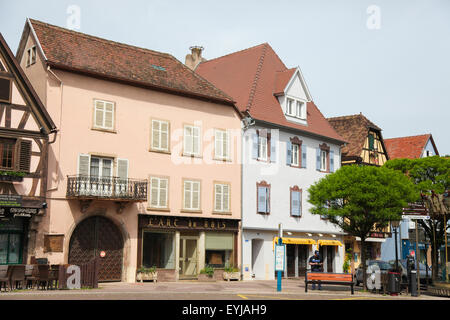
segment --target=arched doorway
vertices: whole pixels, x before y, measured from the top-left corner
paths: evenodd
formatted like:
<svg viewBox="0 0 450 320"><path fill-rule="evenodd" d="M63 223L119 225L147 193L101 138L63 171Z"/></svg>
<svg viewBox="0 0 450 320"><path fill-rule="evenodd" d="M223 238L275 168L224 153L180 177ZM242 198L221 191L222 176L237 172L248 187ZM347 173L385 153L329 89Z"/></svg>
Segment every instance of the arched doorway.
<svg viewBox="0 0 450 320"><path fill-rule="evenodd" d="M99 281L121 281L122 277L123 253L123 249L124 245L123 238L119 229L112 221L104 217L98 216L94 216L84 220L78 224L73 233L70 240L69 255L68 264L80 265L92 261L95 257L99 257L101 252L105 251L105 256L100 258L99 273Z"/></svg>

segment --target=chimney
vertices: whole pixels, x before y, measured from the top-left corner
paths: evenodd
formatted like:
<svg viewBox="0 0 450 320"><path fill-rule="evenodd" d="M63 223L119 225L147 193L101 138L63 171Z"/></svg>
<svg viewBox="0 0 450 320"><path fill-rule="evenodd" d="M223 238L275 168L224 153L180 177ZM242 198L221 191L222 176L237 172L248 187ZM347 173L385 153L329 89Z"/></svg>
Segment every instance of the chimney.
<svg viewBox="0 0 450 320"><path fill-rule="evenodd" d="M189 49L191 50L191 54L187 54L185 60L185 65L192 70L195 70L198 64L204 61L206 61L206 59L202 57L202 52L204 48L201 46L191 46Z"/></svg>

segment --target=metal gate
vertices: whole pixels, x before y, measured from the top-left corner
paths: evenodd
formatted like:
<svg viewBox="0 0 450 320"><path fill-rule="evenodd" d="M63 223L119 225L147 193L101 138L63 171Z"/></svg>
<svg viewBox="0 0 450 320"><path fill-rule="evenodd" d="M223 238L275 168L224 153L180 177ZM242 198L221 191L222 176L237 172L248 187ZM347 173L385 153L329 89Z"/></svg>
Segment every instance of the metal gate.
<svg viewBox="0 0 450 320"><path fill-rule="evenodd" d="M69 264L81 265L89 263L96 257L100 257L99 270L98 277L99 281L121 281L122 276L123 254L123 239L119 229L115 224L108 219L100 216L95 216L84 220L76 227L70 241L69 256Z"/></svg>

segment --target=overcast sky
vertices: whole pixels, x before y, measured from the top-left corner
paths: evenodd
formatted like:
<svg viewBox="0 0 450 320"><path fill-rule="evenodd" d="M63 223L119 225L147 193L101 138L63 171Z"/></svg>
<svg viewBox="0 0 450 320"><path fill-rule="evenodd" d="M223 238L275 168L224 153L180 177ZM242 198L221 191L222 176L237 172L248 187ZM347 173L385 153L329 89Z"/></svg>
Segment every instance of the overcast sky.
<svg viewBox="0 0 450 320"><path fill-rule="evenodd" d="M78 31L112 40L172 54L183 63L191 45L202 45L205 49L203 54L206 59L220 56L266 42L270 44L288 67L300 66L315 103L326 117L362 113L382 129L384 138L431 133L441 155L450 154L449 124L450 120L450 0L271 0L183 1L159 0L153 1L135 0L121 1L79 0L30 1L20 0L12 1L0 0L0 31L15 54L27 16L63 27L79 28Z"/></svg>

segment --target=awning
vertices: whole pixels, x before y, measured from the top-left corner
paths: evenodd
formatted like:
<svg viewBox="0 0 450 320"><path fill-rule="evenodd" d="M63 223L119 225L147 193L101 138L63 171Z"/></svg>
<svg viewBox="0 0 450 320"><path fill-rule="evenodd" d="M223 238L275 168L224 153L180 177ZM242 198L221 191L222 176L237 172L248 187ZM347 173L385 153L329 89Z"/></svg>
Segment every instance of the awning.
<svg viewBox="0 0 450 320"><path fill-rule="evenodd" d="M282 237L282 243L287 244L296 244L309 245L316 244L316 241L312 239L298 238L288 238ZM277 242L278 244L278 237L275 237L273 240L273 245L274 247Z"/></svg>
<svg viewBox="0 0 450 320"><path fill-rule="evenodd" d="M336 240L318 240L318 246L343 246L343 245L340 241Z"/></svg>
<svg viewBox="0 0 450 320"><path fill-rule="evenodd" d="M386 241L386 239L382 238L372 238L370 237L365 239L366 242L378 242L382 243ZM356 237L356 241L361 241L361 238L360 237Z"/></svg>

